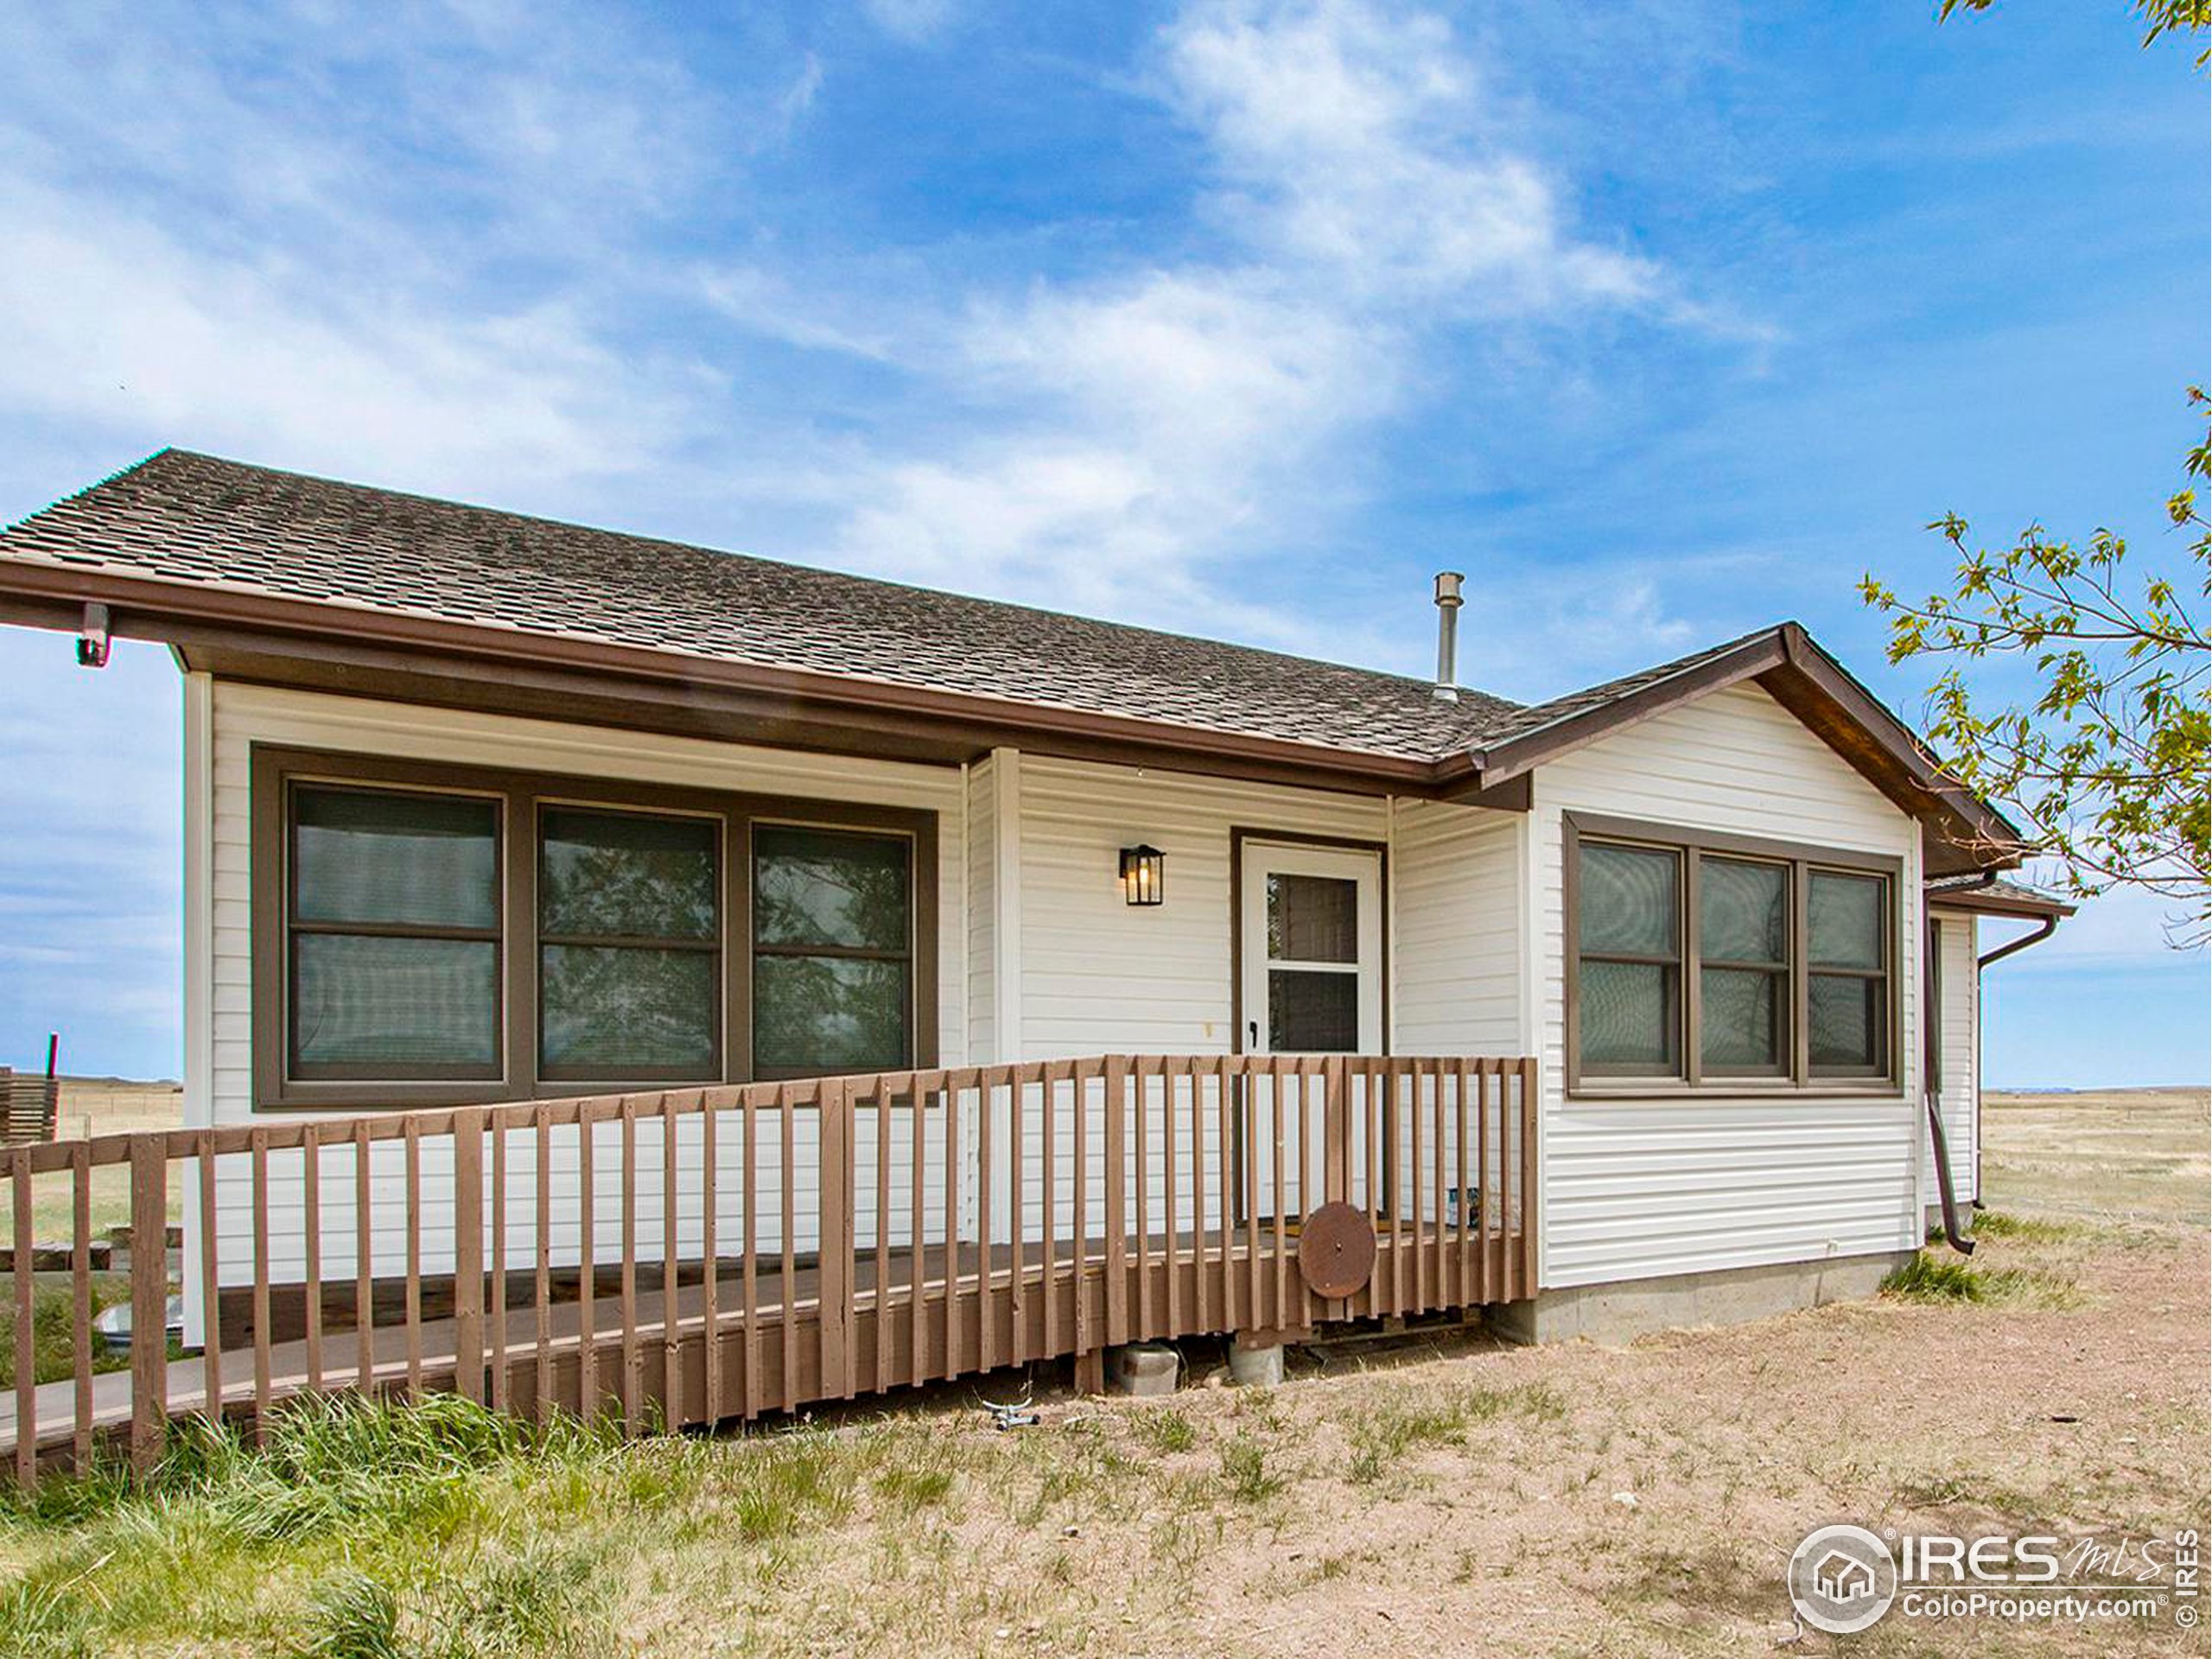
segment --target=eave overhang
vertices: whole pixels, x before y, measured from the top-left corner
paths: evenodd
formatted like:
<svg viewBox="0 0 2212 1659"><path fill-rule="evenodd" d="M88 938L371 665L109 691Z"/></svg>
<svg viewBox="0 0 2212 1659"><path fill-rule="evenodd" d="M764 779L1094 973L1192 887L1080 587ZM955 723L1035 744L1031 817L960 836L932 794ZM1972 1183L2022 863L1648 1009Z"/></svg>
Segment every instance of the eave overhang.
<svg viewBox="0 0 2212 1659"><path fill-rule="evenodd" d="M2030 849L2016 829L1939 768L1912 734L1793 622L1764 632L1615 699L1582 709L1491 747L1424 760L1007 698L918 687L870 676L789 669L327 600L297 600L216 582L173 582L44 563L0 562L0 620L74 631L88 602L107 606L111 634L168 643L187 666L232 678L764 744L940 764L974 760L995 747L1358 793L1426 798L1511 810L1529 810L1534 772L1545 762L1731 684L1758 683L1925 829L1928 875L2012 868Z"/></svg>

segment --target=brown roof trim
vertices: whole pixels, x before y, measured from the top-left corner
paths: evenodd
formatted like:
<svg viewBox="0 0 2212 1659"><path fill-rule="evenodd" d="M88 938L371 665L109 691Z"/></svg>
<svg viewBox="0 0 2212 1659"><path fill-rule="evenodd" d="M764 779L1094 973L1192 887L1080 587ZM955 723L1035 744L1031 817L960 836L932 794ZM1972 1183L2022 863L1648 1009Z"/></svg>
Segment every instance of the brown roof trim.
<svg viewBox="0 0 2212 1659"><path fill-rule="evenodd" d="M1133 753L1249 762L1304 775L1313 786L1329 787L1333 778L1425 793L1472 769L1462 755L1434 762L998 697L908 686L876 678L763 666L522 630L489 620L448 621L343 602L283 599L205 582L173 582L60 566L0 562L0 620L67 629L75 626L83 603L108 604L113 634L186 645L213 628L234 640L258 633L286 642L279 652L336 652L366 644L498 664L581 670L637 682L743 693L773 700L796 713L892 715L918 725L986 733L1052 753L1057 740L1076 741L1088 753L1102 743L1127 745Z"/></svg>
<svg viewBox="0 0 2212 1659"><path fill-rule="evenodd" d="M70 630L87 601L107 604L113 634L164 641L241 677L376 695L415 695L499 706L493 684L536 685L537 696L597 699L628 711L617 720L787 746L942 760L970 758L995 747L1369 793L1395 793L1528 810L1529 774L1544 762L1720 689L1754 679L1926 829L1927 868L1932 875L2013 866L2030 849L2016 828L1942 771L1907 728L1792 621L1626 680L1557 700L1560 712L1500 742L1433 760L817 669L781 667L520 627L493 618L446 619L328 598L282 597L221 582L165 580L62 563L0 560L0 620Z"/></svg>
<svg viewBox="0 0 2212 1659"><path fill-rule="evenodd" d="M1484 788L1492 787L1611 733L1665 712L1781 664L1786 659L1777 629L1748 638L1713 655L1695 659L1620 696L1580 707L1491 746L1478 748L1470 756Z"/></svg>

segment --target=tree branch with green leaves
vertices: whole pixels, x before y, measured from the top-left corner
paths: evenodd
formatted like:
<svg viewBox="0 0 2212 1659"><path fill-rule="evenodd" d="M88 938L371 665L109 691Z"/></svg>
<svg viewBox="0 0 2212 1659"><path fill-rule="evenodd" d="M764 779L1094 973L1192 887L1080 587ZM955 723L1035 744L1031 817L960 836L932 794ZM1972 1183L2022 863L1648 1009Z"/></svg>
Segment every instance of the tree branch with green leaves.
<svg viewBox="0 0 2212 1659"><path fill-rule="evenodd" d="M2063 862L2069 888L2085 896L2124 885L2152 893L2177 906L2171 938L2191 945L2212 935L2212 772L2207 770L2212 719L2206 696L2212 655L2203 606L2212 589L2212 525L2196 493L2212 476L2212 442L2200 438L2186 453L2187 484L2166 503L2172 526L2187 536L2193 573L2181 578L2130 562L2126 541L2102 528L2079 547L2031 524L2009 549L1974 548L1967 523L1954 513L1932 523L1958 554L1952 591L1910 605L1869 573L1859 584L1863 600L1890 616L1889 659L1952 658L1930 691L1929 740L1959 779L2012 815L2040 848ZM2031 670L2037 690L2030 700L1996 704L1968 687L1964 664L2010 658ZM2192 386L2188 396L2198 418L2212 416L2205 391Z"/></svg>

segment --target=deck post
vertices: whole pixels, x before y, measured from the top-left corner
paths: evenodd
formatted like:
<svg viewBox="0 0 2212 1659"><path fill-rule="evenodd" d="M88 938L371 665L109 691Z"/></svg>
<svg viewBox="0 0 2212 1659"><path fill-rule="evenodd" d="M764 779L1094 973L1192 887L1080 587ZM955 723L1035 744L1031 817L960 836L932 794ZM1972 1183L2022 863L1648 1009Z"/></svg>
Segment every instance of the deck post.
<svg viewBox="0 0 2212 1659"><path fill-rule="evenodd" d="M131 1365L133 1404L130 1431L131 1459L137 1474L149 1474L162 1455L166 1438L167 1398L167 1279L166 1261L168 1160L165 1136L156 1132L133 1135L130 1147L131 1220L130 1226Z"/></svg>
<svg viewBox="0 0 2212 1659"><path fill-rule="evenodd" d="M1518 1295L1524 1298L1537 1294L1539 1264L1537 1144L1541 1098L1537 1063L1532 1056L1520 1061L1521 1101L1520 1135L1520 1236Z"/></svg>
<svg viewBox="0 0 2212 1659"><path fill-rule="evenodd" d="M1117 1346L1129 1340L1126 1249L1126 1099L1129 1071L1125 1056L1108 1056L1104 1068L1105 1127L1105 1231L1107 1342Z"/></svg>
<svg viewBox="0 0 2212 1659"><path fill-rule="evenodd" d="M455 1392L477 1404L484 1402L483 1144L485 1122L480 1109L457 1110L453 1119Z"/></svg>
<svg viewBox="0 0 2212 1659"><path fill-rule="evenodd" d="M850 1087L843 1079L826 1079L820 1084L817 1146L818 1272L817 1333L819 1346L819 1388L822 1396L850 1398L854 1392L849 1346L850 1262L852 1211L848 1195ZM787 1279L783 1292L787 1306L792 1300L792 1291Z"/></svg>

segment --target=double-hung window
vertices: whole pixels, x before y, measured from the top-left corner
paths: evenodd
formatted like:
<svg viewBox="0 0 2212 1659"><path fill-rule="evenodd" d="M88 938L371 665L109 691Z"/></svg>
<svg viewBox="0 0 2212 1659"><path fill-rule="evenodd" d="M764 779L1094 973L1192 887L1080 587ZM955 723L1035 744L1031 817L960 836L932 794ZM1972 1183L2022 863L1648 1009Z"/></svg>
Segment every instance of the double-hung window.
<svg viewBox="0 0 2212 1659"><path fill-rule="evenodd" d="M1637 1079L1693 1087L1725 1088L1766 1082L1808 1086L1834 1078L1885 1084L1893 1078L1897 898L1901 871L1896 861L1570 815L1567 832L1568 1077L1573 1088L1633 1088Z"/></svg>
<svg viewBox="0 0 2212 1659"><path fill-rule="evenodd" d="M903 842L884 836L763 823L754 827L753 1011L755 1074L778 1077L824 1071L864 1071L899 1068L910 1063L913 938L910 860Z"/></svg>
<svg viewBox="0 0 2212 1659"><path fill-rule="evenodd" d="M496 1077L501 1071L500 803L484 797L302 785L290 802L287 953L289 1007L288 1058L292 1075L306 1079L365 1079L392 1075L454 1080Z"/></svg>
<svg viewBox="0 0 2212 1659"><path fill-rule="evenodd" d="M696 1080L720 1076L721 962L720 819L548 806L541 811L537 902L539 1075L552 1079Z"/></svg>
<svg viewBox="0 0 2212 1659"><path fill-rule="evenodd" d="M926 1066L933 1058L934 816L925 812L645 786L257 747L253 763L254 1056L257 1097L263 1104L313 1106L451 1103Z"/></svg>

